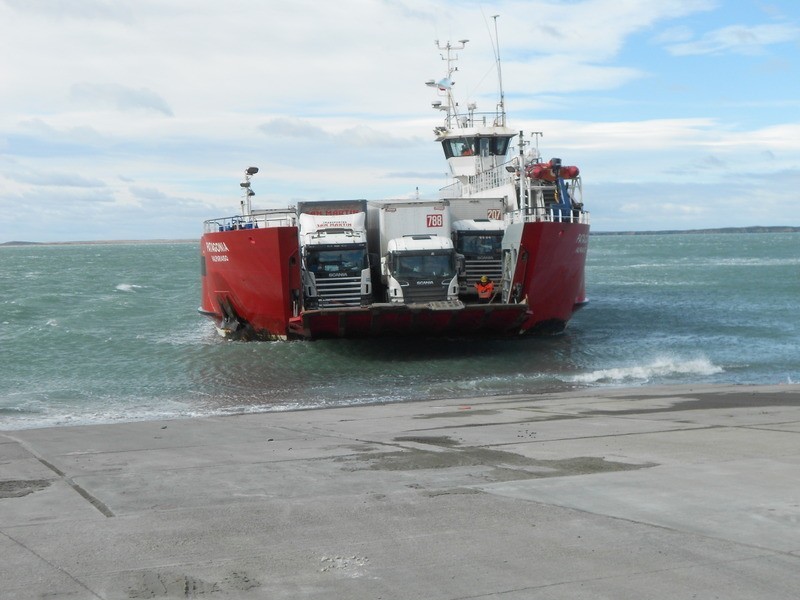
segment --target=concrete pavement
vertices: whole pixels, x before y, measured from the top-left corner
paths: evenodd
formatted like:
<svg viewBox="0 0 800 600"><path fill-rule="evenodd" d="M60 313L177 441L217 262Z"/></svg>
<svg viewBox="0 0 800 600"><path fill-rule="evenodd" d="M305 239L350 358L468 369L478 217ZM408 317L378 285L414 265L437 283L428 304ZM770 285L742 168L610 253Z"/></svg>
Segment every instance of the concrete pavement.
<svg viewBox="0 0 800 600"><path fill-rule="evenodd" d="M599 389L559 394L427 402L224 417L0 432L0 598L187 598L498 599L797 598L800 588L800 385Z"/></svg>

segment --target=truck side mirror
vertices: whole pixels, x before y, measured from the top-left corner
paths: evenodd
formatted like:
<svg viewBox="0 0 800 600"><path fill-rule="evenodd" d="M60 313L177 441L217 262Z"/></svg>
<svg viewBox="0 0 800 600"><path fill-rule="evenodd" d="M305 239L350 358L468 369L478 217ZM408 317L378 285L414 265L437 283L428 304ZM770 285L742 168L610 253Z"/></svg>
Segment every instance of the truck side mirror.
<svg viewBox="0 0 800 600"><path fill-rule="evenodd" d="M460 278L466 277L466 272L465 259L464 255L460 254L456 254L456 263L457 273Z"/></svg>

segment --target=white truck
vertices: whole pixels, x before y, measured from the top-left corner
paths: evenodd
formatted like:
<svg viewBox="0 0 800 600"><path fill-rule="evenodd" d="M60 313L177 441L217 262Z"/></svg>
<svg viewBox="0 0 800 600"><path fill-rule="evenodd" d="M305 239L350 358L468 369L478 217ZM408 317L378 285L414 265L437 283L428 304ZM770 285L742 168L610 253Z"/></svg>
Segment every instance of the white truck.
<svg viewBox="0 0 800 600"><path fill-rule="evenodd" d="M331 200L333 201L301 202L297 207L302 265L301 272L303 287L303 305L306 310L367 306L372 303L372 285L367 243L367 200Z"/></svg>
<svg viewBox="0 0 800 600"><path fill-rule="evenodd" d="M457 253L464 256L465 274L460 283L460 293L465 296L473 296L477 294L475 284L482 276L487 276L499 287L502 276L502 242L506 227L504 219L505 209L505 202L503 198L449 198L452 222L451 229L454 246Z"/></svg>
<svg viewBox="0 0 800 600"><path fill-rule="evenodd" d="M385 301L392 303L416 304L421 303L449 303L450 308L459 303L459 275L463 267L463 261L457 256L450 236L451 224L448 200L431 201L393 201L368 203L370 252L380 257L379 282L385 290Z"/></svg>

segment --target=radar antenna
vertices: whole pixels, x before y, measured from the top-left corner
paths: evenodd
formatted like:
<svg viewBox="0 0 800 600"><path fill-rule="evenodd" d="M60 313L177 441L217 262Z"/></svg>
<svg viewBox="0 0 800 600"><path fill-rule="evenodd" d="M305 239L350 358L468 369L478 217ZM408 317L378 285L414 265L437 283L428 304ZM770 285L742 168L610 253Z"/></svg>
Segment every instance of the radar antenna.
<svg viewBox="0 0 800 600"><path fill-rule="evenodd" d="M461 39L456 46L449 41L443 45L438 40L434 41L438 49L445 52L441 56L442 60L447 62L447 76L439 81L430 80L425 83L430 87L436 87L440 92L444 92L447 101L444 107L441 102L433 102L433 107L446 112L446 128L451 129L454 120L457 126L463 125L458 117L458 105L455 101L452 91L452 87L455 83L452 78L453 74L459 69L453 63L458 60L458 56L453 52L463 49L469 40L467 39Z"/></svg>

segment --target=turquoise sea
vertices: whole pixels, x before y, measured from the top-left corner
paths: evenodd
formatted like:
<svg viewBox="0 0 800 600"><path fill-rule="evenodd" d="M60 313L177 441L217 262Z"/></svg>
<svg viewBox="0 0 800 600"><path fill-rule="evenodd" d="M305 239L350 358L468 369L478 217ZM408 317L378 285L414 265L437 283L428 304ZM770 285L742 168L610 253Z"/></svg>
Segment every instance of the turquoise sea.
<svg viewBox="0 0 800 600"><path fill-rule="evenodd" d="M383 402L534 393L590 386L631 386L692 383L781 384L800 382L800 233L591 236L587 261L587 287L590 304L574 317L566 333L555 337L487 340L348 340L244 343L224 341L197 311L200 295L198 242L13 246L0 247L0 429L182 417Z"/></svg>

